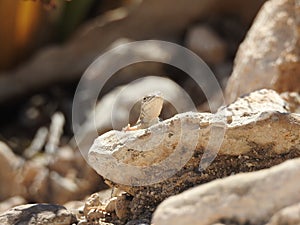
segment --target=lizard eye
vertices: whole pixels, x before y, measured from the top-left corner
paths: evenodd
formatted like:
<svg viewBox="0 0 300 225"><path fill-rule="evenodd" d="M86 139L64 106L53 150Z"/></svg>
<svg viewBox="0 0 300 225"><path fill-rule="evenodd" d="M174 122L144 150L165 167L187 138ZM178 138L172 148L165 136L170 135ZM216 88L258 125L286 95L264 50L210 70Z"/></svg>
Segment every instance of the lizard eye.
<svg viewBox="0 0 300 225"><path fill-rule="evenodd" d="M145 97L144 96L143 101L146 101L147 99L147 97Z"/></svg>

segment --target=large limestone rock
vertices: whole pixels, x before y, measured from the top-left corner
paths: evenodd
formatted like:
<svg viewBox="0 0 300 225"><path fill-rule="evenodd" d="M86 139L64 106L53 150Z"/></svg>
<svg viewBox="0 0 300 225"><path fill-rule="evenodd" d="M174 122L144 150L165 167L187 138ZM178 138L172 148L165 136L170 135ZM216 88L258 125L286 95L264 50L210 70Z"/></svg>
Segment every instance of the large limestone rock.
<svg viewBox="0 0 300 225"><path fill-rule="evenodd" d="M265 3L255 20L244 41L240 46L235 59L235 65L233 71L226 88L226 97L228 102L232 102L238 97L242 95L261 88L270 88L279 92L290 91L300 92L300 60L299 49L300 45L299 36L299 8L294 0L272 0Z"/></svg>
<svg viewBox="0 0 300 225"><path fill-rule="evenodd" d="M97 138L89 152L89 163L99 174L105 178L110 185L118 188L132 195L131 211L134 217L141 218L141 215L149 216L159 202L170 196L181 192L193 186L238 173L258 170L276 165L288 159L300 156L300 115L289 111L289 102L283 100L274 90L260 90L243 97L227 107L220 108L217 114L189 112L183 113L145 129L127 132L114 130L106 133Z"/></svg>
<svg viewBox="0 0 300 225"><path fill-rule="evenodd" d="M166 200L159 206L154 214L152 222L156 225L163 225L167 224L178 225L207 225L219 222L231 221L237 224L262 224L267 221L275 213L279 210L289 205L300 202L300 194L299 190L300 186L299 180L300 174L300 159L294 159L269 169L251 173L241 174L208 183L197 187L170 198ZM284 224L282 223L275 223L275 217L271 224ZM299 214L299 206L295 212Z"/></svg>

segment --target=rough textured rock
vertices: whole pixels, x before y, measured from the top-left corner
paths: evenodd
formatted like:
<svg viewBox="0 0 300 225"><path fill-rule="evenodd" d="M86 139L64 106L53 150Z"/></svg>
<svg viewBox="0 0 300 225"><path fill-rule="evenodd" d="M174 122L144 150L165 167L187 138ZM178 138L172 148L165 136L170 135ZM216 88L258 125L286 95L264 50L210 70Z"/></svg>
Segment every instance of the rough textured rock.
<svg viewBox="0 0 300 225"><path fill-rule="evenodd" d="M261 90L250 94L250 95L240 99L233 104L221 109L218 113L214 114L189 112L177 115L170 119L166 120L147 129L143 129L132 132L117 131L115 130L108 132L97 138L89 152L89 161L95 170L105 178L113 174L117 180L117 174L125 181L126 177L131 178L138 174L131 170L127 171L121 163L131 164L137 166L148 166L162 161L169 157L171 153L174 153L176 144L180 143L180 138L186 148L194 151L193 147L197 149L202 149L206 147L208 143L210 133L216 124L222 124L226 118L226 133L222 145L219 150L219 154L240 155L248 152L252 149L254 144L259 145L265 144L272 145L270 151L279 154L285 153L293 148L299 148L298 134L299 128L298 119L296 115L285 115L288 111L288 104L274 91ZM284 131L286 126L295 126L294 131ZM274 126L275 130L263 132L268 126ZM285 133L284 137L279 137L275 138L281 132ZM197 132L199 132L197 137L196 144L194 139ZM134 181L129 181L131 185L134 185ZM291 120L286 123L284 118ZM250 127L253 132L248 132ZM186 136L182 137L183 132ZM123 171L123 173L118 173L119 171ZM260 131L260 135L256 134Z"/></svg>
<svg viewBox="0 0 300 225"><path fill-rule="evenodd" d="M176 196L171 197L159 205L153 217L152 222L156 225L174 224L175 225L207 225L215 223L219 221L229 221L240 224L262 224L267 221L277 211L289 205L294 204L300 201L300 194L299 190L300 186L299 180L300 174L300 159L295 159L286 162L272 168L256 172L237 175L208 183L192 189ZM299 220L299 206L297 210Z"/></svg>
<svg viewBox="0 0 300 225"><path fill-rule="evenodd" d="M104 217L104 208L105 208L103 203L101 200L99 193L95 193L88 197L88 198L85 202L84 209L83 207L83 212L84 218L87 222L96 220L97 218Z"/></svg>
<svg viewBox="0 0 300 225"><path fill-rule="evenodd" d="M235 59L235 65L231 76L226 87L226 97L228 102L232 102L239 96L261 88L270 88L279 92L290 91L300 92L300 60L299 49L300 45L299 36L299 21L298 17L299 11L294 0L272 0L265 3L255 20L244 41L240 46Z"/></svg>
<svg viewBox="0 0 300 225"><path fill-rule="evenodd" d="M289 113L289 104L282 99L274 90L261 90L239 99L234 103L226 107L220 108L216 114L187 112L176 116L145 129L127 132L114 130L106 133L97 138L89 152L89 162L94 169L107 180L109 184L127 192L132 195L131 210L133 217L150 216L158 203L167 197L183 191L195 185L205 183L214 179L228 176L236 173L252 171L270 167L291 158L300 156L300 114ZM216 128L216 133L212 134L213 145L209 145L209 134L214 132ZM226 132L223 138L221 130L226 127ZM222 141L218 149L218 140ZM198 169L201 162L201 173ZM213 154L217 154L215 159Z"/></svg>
<svg viewBox="0 0 300 225"><path fill-rule="evenodd" d="M226 56L226 44L224 40L223 40L212 30L210 28L203 25L199 25L191 28L187 31L185 42L187 47L201 57L206 63L211 64L217 64L223 62Z"/></svg>
<svg viewBox="0 0 300 225"><path fill-rule="evenodd" d="M63 206L47 204L29 204L25 205L22 205L14 208L0 215L0 223L9 225L20 224L32 224L55 225L70 225L72 221L72 216Z"/></svg>
<svg viewBox="0 0 300 225"><path fill-rule="evenodd" d="M298 203L284 208L278 212L273 215L269 223L266 224L268 225L296 225L300 224L300 203Z"/></svg>

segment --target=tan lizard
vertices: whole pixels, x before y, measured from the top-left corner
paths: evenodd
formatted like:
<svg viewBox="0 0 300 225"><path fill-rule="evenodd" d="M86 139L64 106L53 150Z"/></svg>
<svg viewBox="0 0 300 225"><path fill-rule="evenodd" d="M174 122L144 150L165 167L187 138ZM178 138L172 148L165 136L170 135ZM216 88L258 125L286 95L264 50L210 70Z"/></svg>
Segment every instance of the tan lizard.
<svg viewBox="0 0 300 225"><path fill-rule="evenodd" d="M164 100L161 93L159 92L155 92L145 96L141 101L141 104L140 115L135 126L131 127L130 124L123 128L123 131L131 131L141 129L145 129L159 122L159 116L161 112L163 105ZM119 189L118 188L114 188L113 187L111 196L113 197L117 196L121 193Z"/></svg>
<svg viewBox="0 0 300 225"><path fill-rule="evenodd" d="M128 131L132 130L145 129L159 122L159 116L161 112L164 100L160 92L156 92L148 95L144 97L141 101L141 106L140 115L138 120L135 126L131 127L128 123L127 127L123 128L123 131Z"/></svg>
<svg viewBox="0 0 300 225"><path fill-rule="evenodd" d="M131 131L141 129L145 129L159 122L159 116L161 112L163 105L164 100L162 96L161 92L155 92L145 96L141 101L141 106L139 119L137 120L136 125L132 127L129 124L121 130L125 131ZM112 189L111 197L115 197L119 196L123 192L119 189L114 187Z"/></svg>

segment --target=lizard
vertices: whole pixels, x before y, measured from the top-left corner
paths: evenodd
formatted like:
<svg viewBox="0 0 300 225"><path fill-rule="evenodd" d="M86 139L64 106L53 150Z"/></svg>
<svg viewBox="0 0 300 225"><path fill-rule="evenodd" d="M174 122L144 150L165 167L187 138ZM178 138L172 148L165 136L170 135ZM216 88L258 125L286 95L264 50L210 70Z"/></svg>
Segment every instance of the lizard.
<svg viewBox="0 0 300 225"><path fill-rule="evenodd" d="M139 118L136 123L136 125L131 127L129 123L124 129L123 127L123 131L129 131L141 129L145 129L159 122L159 116L161 112L163 105L164 100L161 93L159 92L154 92L142 98L141 102L141 106Z"/></svg>
<svg viewBox="0 0 300 225"><path fill-rule="evenodd" d="M134 126L131 127L129 123L126 127L125 127L121 130L126 131L131 131L141 129L145 129L159 122L159 116L161 112L163 105L164 100L161 93L162 92L155 92L147 95L142 98L141 102L141 106L139 118ZM114 188L113 187L111 196L114 197L118 195L119 195L120 191L118 188Z"/></svg>
<svg viewBox="0 0 300 225"><path fill-rule="evenodd" d="M163 105L164 100L162 96L161 92L157 91L152 93L145 96L141 99L141 105L140 114L138 119L135 125L131 127L130 124L129 124L121 130L125 131L132 131L140 129L145 129L159 122L159 116L161 112ZM111 196L111 200L114 200L110 202L109 202L106 207L111 208L111 205L115 204L114 199L121 195L123 193L119 188L113 187L112 189ZM113 206L112 206L113 209L115 207Z"/></svg>

